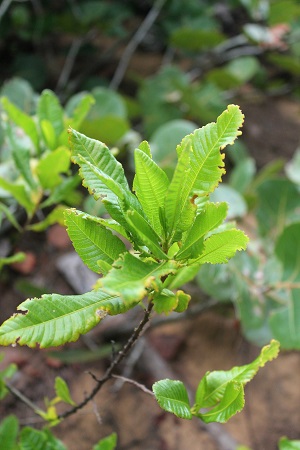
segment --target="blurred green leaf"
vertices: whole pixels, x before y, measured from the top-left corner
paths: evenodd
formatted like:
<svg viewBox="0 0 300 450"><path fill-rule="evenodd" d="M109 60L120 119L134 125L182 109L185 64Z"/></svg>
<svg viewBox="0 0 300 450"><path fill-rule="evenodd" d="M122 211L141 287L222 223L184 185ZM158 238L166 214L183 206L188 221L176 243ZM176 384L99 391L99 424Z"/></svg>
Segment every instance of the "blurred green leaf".
<svg viewBox="0 0 300 450"><path fill-rule="evenodd" d="M186 26L181 28L177 29L171 34L170 41L173 46L185 49L185 50L194 51L194 52L214 47L219 44L225 40L225 36L220 32L214 29L208 30L191 28Z"/></svg>
<svg viewBox="0 0 300 450"><path fill-rule="evenodd" d="M93 450L115 450L117 443L117 437L116 433L112 433L112 434L100 440L93 448Z"/></svg>
<svg viewBox="0 0 300 450"><path fill-rule="evenodd" d="M16 450L17 448L16 442L18 433L19 426L18 419L13 415L9 415L5 419L4 418L0 424L0 442L3 449L8 450Z"/></svg>
<svg viewBox="0 0 300 450"><path fill-rule="evenodd" d="M66 382L60 377L56 377L55 380L55 388L56 396L60 398L60 400L66 403L74 406L76 404L72 399L70 393L69 388Z"/></svg>

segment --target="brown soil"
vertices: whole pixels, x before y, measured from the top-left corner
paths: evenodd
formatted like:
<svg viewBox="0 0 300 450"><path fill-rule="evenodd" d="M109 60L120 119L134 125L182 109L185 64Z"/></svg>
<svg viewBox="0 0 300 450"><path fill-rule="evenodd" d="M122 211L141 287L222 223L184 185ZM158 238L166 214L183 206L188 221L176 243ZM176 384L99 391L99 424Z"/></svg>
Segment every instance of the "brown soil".
<svg viewBox="0 0 300 450"><path fill-rule="evenodd" d="M118 450L227 450L234 440L255 450L275 450L280 437L285 435L292 439L300 439L300 393L298 378L300 370L300 354L296 352L281 352L278 359L266 365L246 389L246 408L223 426L204 426L199 420L184 421L162 411L155 403L154 399L131 384L126 383L116 391L115 380L108 382L93 403L58 426L54 433L72 450L90 450L99 439L114 431L118 434ZM245 364L255 358L260 350L245 341L236 326L235 319L222 316L215 310L190 320L162 326L146 333L146 347L153 345L154 352L139 356L140 362L129 376L150 388L155 379L164 378L166 373L185 382L193 393L206 370L228 369L234 365ZM101 360L96 363L61 365L44 351L10 347L0 349L5 356L4 365L10 362L17 362L19 369L13 381L15 386L33 401L43 407L43 396L54 397L53 385L56 376L62 376L69 383L73 398L78 402L92 389L94 382L87 370L100 377L107 365L107 360ZM245 138L251 152L260 166L276 157L290 158L297 146L299 138L299 108L292 102L275 101L266 103L242 105L246 118ZM67 250L54 248L53 244L38 235L25 236L19 248L33 251L37 258L36 269L24 279L39 286L46 292L72 293L71 288L58 272L55 263L58 256ZM28 296L15 287L22 276L10 269L6 269L1 277L0 317L1 321L10 316L18 304ZM9 395L0 404L0 420L10 413L17 414L23 424L35 425L36 417L23 403ZM102 346L101 324L89 338L98 346ZM77 343L66 346L70 348L86 348L87 341L81 338ZM158 374L157 360L163 364L163 373Z"/></svg>

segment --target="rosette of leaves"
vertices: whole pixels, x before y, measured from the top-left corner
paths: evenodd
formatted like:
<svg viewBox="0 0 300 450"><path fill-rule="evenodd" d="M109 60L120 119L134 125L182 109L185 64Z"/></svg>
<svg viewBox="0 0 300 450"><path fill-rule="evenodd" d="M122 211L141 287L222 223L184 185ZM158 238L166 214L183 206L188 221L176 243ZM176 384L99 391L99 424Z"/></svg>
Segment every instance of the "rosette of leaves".
<svg viewBox="0 0 300 450"><path fill-rule="evenodd" d="M111 218L105 219L89 215L71 208L64 214L69 235L76 250L86 265L95 272L103 275L92 292L81 295L65 296L56 294L44 296L40 299L25 300L18 308L19 313L6 321L0 329L0 343L4 345L15 343L22 345L47 347L73 341L91 329L106 315L120 314L137 305L146 297L158 312L185 311L191 298L178 288L193 277L204 263L225 263L239 250L245 249L248 239L242 231L234 228L230 225L222 226L227 214L227 203L212 203L207 200L208 196L218 185L224 172L224 156L220 150L233 143L243 122L243 115L238 106L230 105L219 117L216 123L211 123L186 136L177 147L178 161L171 182L160 167L152 160L149 144L144 141L135 151L135 164L136 172L133 184L133 193L130 189L122 166L103 143L89 138L73 129L69 129L72 160L81 167L79 173L83 180L83 184L96 199L101 198ZM130 250L124 245L124 239L131 244Z"/></svg>

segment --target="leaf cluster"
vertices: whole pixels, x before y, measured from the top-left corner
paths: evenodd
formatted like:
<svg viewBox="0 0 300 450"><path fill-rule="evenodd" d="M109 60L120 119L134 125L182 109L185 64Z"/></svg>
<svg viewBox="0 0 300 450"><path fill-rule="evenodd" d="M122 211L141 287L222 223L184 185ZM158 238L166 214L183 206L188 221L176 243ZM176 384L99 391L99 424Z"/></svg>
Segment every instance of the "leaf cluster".
<svg viewBox="0 0 300 450"><path fill-rule="evenodd" d="M64 208L59 203L76 204L79 199L75 189L80 181L79 177L71 174L70 159L70 151L68 147L67 126L80 127L93 102L93 98L88 94L70 100L69 106L64 110L55 94L49 90L44 90L37 100L36 114L32 115L24 110L7 97L3 96L1 100L2 119L1 124L4 137L0 159L0 211L13 225L19 229L19 225L11 210L16 203L24 208L30 221L38 209L42 209L54 205L58 205L44 223L32 227L40 230L56 222L63 222L62 212ZM11 98L11 89L7 91Z"/></svg>
<svg viewBox="0 0 300 450"><path fill-rule="evenodd" d="M227 207L225 203L215 204L208 201L208 196L218 185L224 173L224 156L221 152L226 146L233 143L243 122L243 116L238 106L230 105L217 120L186 136L177 147L178 162L171 180L152 159L149 144L144 141L135 151L135 175L133 185L134 194L130 189L122 166L103 143L89 138L73 129L69 130L72 161L78 165L83 184L96 199L101 199L111 218L105 219L70 209L65 214L67 229L75 249L86 265L95 272L102 275L92 292L77 296L45 295L40 299L27 300L18 307L19 312L3 324L0 330L0 343L4 345L15 343L46 347L76 340L79 335L90 330L105 316L123 313L140 303L145 297L154 304L154 308L158 313L181 312L187 308L190 297L178 288L193 277L203 263L226 263L237 251L245 248L248 240L242 231L235 229L232 224L222 225L226 217Z"/></svg>

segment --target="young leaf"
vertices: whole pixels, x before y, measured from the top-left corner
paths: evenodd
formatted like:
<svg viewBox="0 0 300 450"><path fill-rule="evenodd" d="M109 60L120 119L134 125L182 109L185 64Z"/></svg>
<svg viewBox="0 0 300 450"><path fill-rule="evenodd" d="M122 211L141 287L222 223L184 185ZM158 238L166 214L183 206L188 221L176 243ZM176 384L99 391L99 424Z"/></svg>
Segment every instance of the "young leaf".
<svg viewBox="0 0 300 450"><path fill-rule="evenodd" d="M237 251L244 250L246 247L248 241L248 237L240 230L233 229L214 234L204 241L204 250L200 256L196 257L196 262L203 264L206 263L216 264L227 263L229 259L233 257Z"/></svg>
<svg viewBox="0 0 300 450"><path fill-rule="evenodd" d="M146 261L144 262L129 253L125 253L114 265L113 268L105 278L103 278L102 283L104 290L112 294L117 294L121 296L127 304L139 301L145 296L148 290L158 289L158 285L161 277L175 271L176 269L176 263L173 261L167 261L162 263L158 263L151 261Z"/></svg>
<svg viewBox="0 0 300 450"><path fill-rule="evenodd" d="M4 189L10 193L17 201L21 206L23 206L29 216L34 212L35 208L35 204L31 199L23 185L17 184L6 180L0 177L0 187Z"/></svg>
<svg viewBox="0 0 300 450"><path fill-rule="evenodd" d="M139 238L143 245L148 247L155 257L159 259L168 259L168 257L162 250L159 244L160 239L154 230L146 220L143 216L141 216L138 212L133 210L129 210L125 217L127 222L131 228L131 232L135 234Z"/></svg>
<svg viewBox="0 0 300 450"><path fill-rule="evenodd" d="M1 101L4 109L11 121L19 127L22 128L31 140L33 144L35 149L38 150L39 146L39 138L35 122L34 122L33 118L28 115L22 111L12 103L4 96Z"/></svg>
<svg viewBox="0 0 300 450"><path fill-rule="evenodd" d="M0 212L2 211L6 217L9 222L20 232L22 231L22 229L20 225L18 223L12 212L10 210L5 204L0 202ZM0 223L0 227L2 218L1 216Z"/></svg>
<svg viewBox="0 0 300 450"><path fill-rule="evenodd" d="M16 441L19 427L18 420L14 415L8 415L0 424L0 442L3 449L8 450L14 450L17 448L16 445Z"/></svg>
<svg viewBox="0 0 300 450"><path fill-rule="evenodd" d="M203 413L199 413L197 416L203 420L206 423L216 422L223 423L227 422L231 417L242 410L244 406L244 391L243 384L239 383L235 381L231 381L227 383L224 393L220 402L216 407L212 408L209 412Z"/></svg>
<svg viewBox="0 0 300 450"><path fill-rule="evenodd" d="M178 158L178 163L166 197L166 214L168 218L169 230L171 236L176 226L181 223L184 217L192 196L206 196L216 188L224 172L224 159L220 151L227 145L231 145L240 133L239 129L242 125L244 116L237 105L229 105L227 109L218 118L216 123L212 123L205 126L184 138L181 143L177 148Z"/></svg>
<svg viewBox="0 0 300 450"><path fill-rule="evenodd" d="M264 366L267 362L271 361L277 357L279 352L279 341L272 340L270 344L262 348L260 355L251 363L243 366L235 367L227 371L221 371L207 372L200 382L197 389L195 403L193 407L193 411L197 411L201 408L213 407L217 403L221 401L224 395L228 383L233 382L244 385L253 379L260 368Z"/></svg>
<svg viewBox="0 0 300 450"><path fill-rule="evenodd" d="M274 310L269 319L269 323L274 337L279 340L283 348L290 349L299 349L300 347L300 295L299 285L300 281L300 266L299 262L300 246L300 223L294 223L286 227L277 240L275 248L276 257L280 264L280 270L278 274L286 288L280 288L286 297L286 302L281 307Z"/></svg>
<svg viewBox="0 0 300 450"><path fill-rule="evenodd" d="M11 126L7 126L7 135L12 149L12 153L13 159L17 168L27 184L30 189L35 189L37 185L35 180L34 180L30 165L30 160L31 156L30 153L30 149L22 142L17 138L15 131Z"/></svg>
<svg viewBox="0 0 300 450"><path fill-rule="evenodd" d="M154 297L153 301L154 305L154 309L158 314L162 314L163 313L167 314L174 310L177 307L178 303L178 299L175 294L171 291L167 289L163 289L163 291Z"/></svg>
<svg viewBox="0 0 300 450"><path fill-rule="evenodd" d="M177 417L185 419L192 419L192 415L190 409L190 407L187 390L182 382L174 380L165 379L157 382L153 385L152 389L158 403L163 410L170 412L176 415Z"/></svg>
<svg viewBox="0 0 300 450"><path fill-rule="evenodd" d="M44 121L50 122L54 130L57 139L64 129L64 125L63 110L58 99L54 93L49 89L44 90L39 98L37 109L37 114L40 125Z"/></svg>
<svg viewBox="0 0 300 450"><path fill-rule="evenodd" d="M88 94L84 94L78 102L75 107L71 113L70 118L71 116L70 125L71 127L77 130L78 130L83 121L88 113L91 107L95 102L95 101L92 95ZM68 105L67 104L66 109L68 109ZM75 97L72 97L71 102L72 100Z"/></svg>
<svg viewBox="0 0 300 450"><path fill-rule="evenodd" d="M173 290L178 288L182 286L184 284L190 281L195 277L198 272L200 268L200 264L198 263L194 263L196 264L190 264L181 268L177 271L175 275L172 275L168 277L164 284L164 287L168 287L168 288Z"/></svg>
<svg viewBox="0 0 300 450"><path fill-rule="evenodd" d="M65 173L69 170L70 164L70 151L65 147L59 147L51 152L43 154L42 158L39 160L35 170L38 176L39 180L41 184L44 189L52 189L58 185L62 182L61 173Z"/></svg>
<svg viewBox="0 0 300 450"><path fill-rule="evenodd" d="M20 440L19 444L20 446L20 450L32 450L30 449L39 450L43 450L47 449L56 450L67 450L63 443L59 440L54 437L50 430L44 429L46 430L36 430L30 427L24 427L21 431L20 436Z"/></svg>
<svg viewBox="0 0 300 450"><path fill-rule="evenodd" d="M88 188L90 193L97 199L101 198L105 204L106 208L113 219L114 219L126 228L126 222L124 218L123 208L121 202L125 200L126 194L137 209L137 199L131 193L121 165L114 157L106 146L102 143L93 139L88 138L75 130L69 129L70 143L72 151L72 160L80 166L80 173L83 178L83 185Z"/></svg>
<svg viewBox="0 0 300 450"><path fill-rule="evenodd" d="M189 230L180 250L176 256L176 259L194 258L201 253L201 251L203 248L203 237L210 231L214 229L220 225L226 217L228 207L226 202L217 204L213 203L206 203L204 208L196 218L195 221L190 230Z"/></svg>
<svg viewBox="0 0 300 450"><path fill-rule="evenodd" d="M191 150L189 146L185 146L182 151L177 163L172 180L168 188L165 198L165 205L164 205L168 231L171 238L173 237L178 224L178 229L182 231L188 229L190 225L192 225L196 209L191 213L191 203L188 201L191 190L190 177L190 156Z"/></svg>
<svg viewBox="0 0 300 450"><path fill-rule="evenodd" d="M39 299L28 299L19 305L17 313L3 323L0 329L0 345L8 345L12 344L27 345L30 347L36 347L37 345L42 348L61 345L70 342L76 341L80 335L86 333L100 322L107 314L114 315L122 313L136 305L138 301L125 304L119 297L105 293L103 290L96 290L80 295L72 295L68 296L55 294L50 295L46 294Z"/></svg>
<svg viewBox="0 0 300 450"><path fill-rule="evenodd" d="M60 377L56 377L55 380L55 388L56 396L60 398L61 401L65 401L64 402L74 406L76 403L72 400L68 386L66 382Z"/></svg>
<svg viewBox="0 0 300 450"><path fill-rule="evenodd" d="M112 433L112 434L103 439L100 440L93 448L93 450L114 450L116 449L117 441L117 437L116 433Z"/></svg>
<svg viewBox="0 0 300 450"><path fill-rule="evenodd" d="M136 149L134 154L135 162L136 174L134 179L133 188L154 230L161 230L161 227L159 215L159 208L164 206L164 199L169 183L168 177L162 169L144 152L142 150Z"/></svg>
<svg viewBox="0 0 300 450"><path fill-rule="evenodd" d="M300 440L290 440L285 437L282 437L279 442L278 444L279 450L300 450Z"/></svg>
<svg viewBox="0 0 300 450"><path fill-rule="evenodd" d="M75 249L85 264L92 270L97 273L100 273L100 268L98 264L99 260L112 264L119 257L121 253L125 252L126 248L123 242L116 236L100 224L95 221L91 220L89 215L76 210L69 209L65 213L65 219L68 233L73 243Z"/></svg>
<svg viewBox="0 0 300 450"><path fill-rule="evenodd" d="M179 312L177 313L183 312L187 309L191 296L180 290L178 290L175 294L168 289L163 289L161 293L155 296L153 300L154 306L155 311L160 314L163 313L167 314L172 311Z"/></svg>
<svg viewBox="0 0 300 450"><path fill-rule="evenodd" d="M70 128L69 129L69 140L71 148L73 162L80 165L80 159L83 158L102 172L114 180L118 184L122 186L126 190L130 190L121 164L114 157L106 145L99 141L89 138L82 134Z"/></svg>
<svg viewBox="0 0 300 450"><path fill-rule="evenodd" d="M48 120L45 119L40 122L40 125L42 133L43 138L48 149L53 150L57 147L57 138L54 127L53 127L52 123Z"/></svg>

